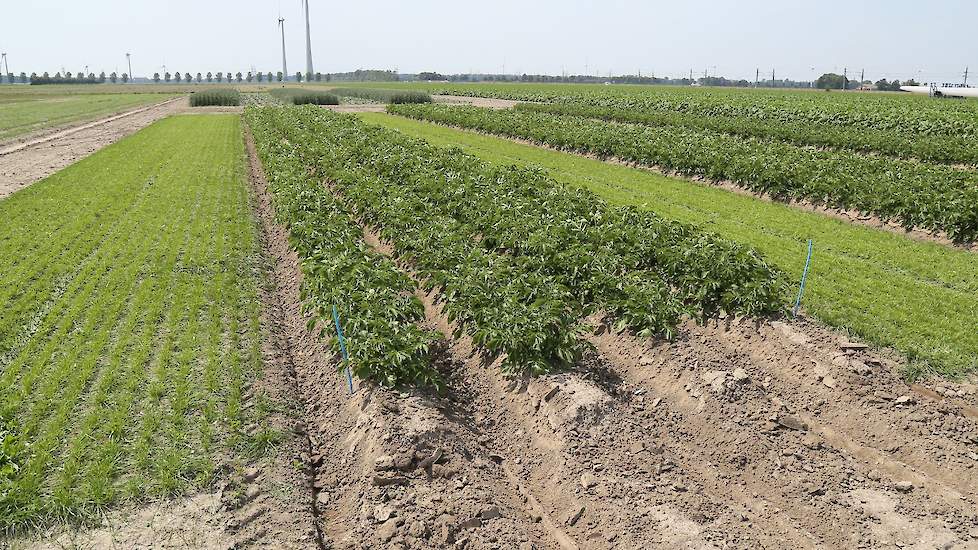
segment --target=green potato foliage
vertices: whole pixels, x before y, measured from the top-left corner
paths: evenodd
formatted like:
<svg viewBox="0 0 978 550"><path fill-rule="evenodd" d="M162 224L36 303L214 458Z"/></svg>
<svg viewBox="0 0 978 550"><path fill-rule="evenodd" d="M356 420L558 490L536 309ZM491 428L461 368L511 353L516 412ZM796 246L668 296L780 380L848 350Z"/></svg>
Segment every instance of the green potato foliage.
<svg viewBox="0 0 978 550"><path fill-rule="evenodd" d="M775 141L735 136L710 130L695 130L679 126L650 127L524 110L495 110L473 107L456 107L437 105L388 105L389 113L427 121L529 140L561 150L584 152L603 158L615 158L644 165L656 166L686 175L731 182L755 192L791 200L800 199L832 207L856 210L899 222L905 228L945 232L955 242L971 242L978 236L978 172L879 156L867 156L844 151L823 151Z"/></svg>
<svg viewBox="0 0 978 550"><path fill-rule="evenodd" d="M565 187L538 170L488 164L452 148L441 148L344 116L313 109L265 109L248 110L248 117L264 119L275 134L265 139L286 142L315 177L329 181L352 211L394 245L398 259L415 268L429 290L437 290L445 311L459 333L469 334L488 355L505 355L502 366L507 373L541 373L575 362L586 347L580 343L581 319L598 309L608 312L619 326L644 335L671 338L683 314L703 319L725 312L752 315L774 314L782 309L785 297L783 278L753 251L692 228L634 208L612 207L590 193Z"/></svg>

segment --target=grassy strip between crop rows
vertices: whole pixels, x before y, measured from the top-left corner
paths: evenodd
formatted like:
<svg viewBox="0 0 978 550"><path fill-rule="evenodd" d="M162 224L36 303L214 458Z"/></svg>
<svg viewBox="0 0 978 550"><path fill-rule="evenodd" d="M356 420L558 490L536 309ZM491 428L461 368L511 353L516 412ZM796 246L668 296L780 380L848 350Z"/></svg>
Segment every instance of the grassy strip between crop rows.
<svg viewBox="0 0 978 550"><path fill-rule="evenodd" d="M253 452L276 437L264 429L248 434L244 426L259 422L267 403L244 410L241 394L260 369L257 236L244 178L243 147L238 116L170 117L0 202L0 352L0 531L86 516L113 502L176 494L208 483L226 450Z"/></svg>
<svg viewBox="0 0 978 550"><path fill-rule="evenodd" d="M657 174L479 134L384 114L364 113L358 116L439 145L456 145L493 163L538 166L560 182L590 189L613 204L640 206L674 219L706 227L727 238L755 248L782 271L799 278L805 259L805 239L815 239L815 253L804 304L807 311L830 325L846 328L876 344L894 347L912 358L911 376L934 372L951 377L978 370L978 332L973 329L978 314L978 264L974 254L928 243L922 243L886 232L854 226L845 222L714 188L665 177Z"/></svg>
<svg viewBox="0 0 978 550"><path fill-rule="evenodd" d="M684 174L702 176L717 181L729 180L752 191L860 211L899 221L904 227L946 232L952 240L967 242L978 238L978 174L973 171L841 151L820 151L779 142L738 137L711 131L700 131L679 127L652 127L536 112L433 105L391 105L387 109L394 114L506 136L527 139L559 149L590 153L605 158L611 157L649 166L658 166Z"/></svg>
<svg viewBox="0 0 978 550"><path fill-rule="evenodd" d="M163 94L90 94L68 95L12 93L6 93L0 89L0 141L36 131L81 121L85 121L150 104L164 101L174 96Z"/></svg>
<svg viewBox="0 0 978 550"><path fill-rule="evenodd" d="M726 312L761 315L781 311L786 297L781 278L750 250L638 209L611 207L588 192L561 185L540 172L516 167L497 167L455 150L438 147L378 127L363 125L354 118L316 109L248 108L248 117L259 131L256 137L266 151L287 143L280 155L297 154L311 175L331 181L350 209L394 244L397 255L419 272L429 289L440 288L447 314L490 355L505 354L504 371L540 373L575 362L585 347L577 337L583 317L599 307L612 314L619 325L647 335L671 336L682 314L703 318ZM331 295L345 308L347 324L378 313L355 296ZM310 256L311 249L296 248L305 253L307 271L342 283L342 277L331 272L334 259Z"/></svg>

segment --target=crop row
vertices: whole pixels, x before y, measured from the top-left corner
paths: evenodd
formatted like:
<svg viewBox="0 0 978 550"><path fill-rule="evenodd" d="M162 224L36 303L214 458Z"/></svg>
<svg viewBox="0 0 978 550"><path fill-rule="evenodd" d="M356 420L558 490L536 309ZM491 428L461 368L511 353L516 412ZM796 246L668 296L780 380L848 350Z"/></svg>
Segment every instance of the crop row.
<svg viewBox="0 0 978 550"><path fill-rule="evenodd" d="M297 105L307 104L322 105L339 105L339 99L335 93L314 90L295 88L275 88L268 93L281 102Z"/></svg>
<svg viewBox="0 0 978 550"><path fill-rule="evenodd" d="M933 162L978 164L978 148L973 137L919 134L913 134L892 130L869 131L846 126L813 124L805 121L789 120L774 120L746 115L709 115L680 112L655 106L644 108L632 108L616 106L599 106L576 103L520 103L515 108L528 111L593 118L616 122L633 123L654 126L676 126L699 130L710 130L733 135L776 140L803 145L844 149L867 153L876 153L908 159L913 158Z"/></svg>
<svg viewBox="0 0 978 550"><path fill-rule="evenodd" d="M351 130L356 140L329 147L329 163L370 166L372 176L379 172L401 193L421 202L424 209L451 217L459 224L456 230L488 251L503 251L568 286L586 307L592 302L628 318L627 327L648 334L669 334L680 312L702 319L724 312L761 315L777 311L780 297L779 277L752 251L691 227L664 219L653 213L632 208L612 208L589 192L561 185L541 171L509 166L496 166L455 150L440 148L384 129L357 124ZM316 144L323 154L314 156L321 164L327 150ZM388 196L396 190L376 188Z"/></svg>
<svg viewBox="0 0 978 550"><path fill-rule="evenodd" d="M410 263L424 279L429 291L438 287L446 315L490 355L506 354L501 368L512 373L524 371L539 373L573 363L583 349L576 337L578 314L569 307L574 301L568 290L517 258L483 250L464 237L457 221L449 217L431 214L423 198L401 192L402 188L393 181L381 179L366 162L346 163L345 158L354 148L369 156L382 154L354 119L310 109L249 109L249 118L266 120L277 125L277 135L267 131L268 139L284 139L293 145L305 164L321 178L329 179L363 220L380 228L381 236L394 244L401 259ZM323 121L313 129L303 127L306 119Z"/></svg>
<svg viewBox="0 0 978 550"><path fill-rule="evenodd" d="M288 227L290 242L301 260L303 276L302 298L313 327L318 323L322 335L331 334L330 345L339 354L340 344L334 330L333 307L337 309L347 341L351 370L360 378L391 386L410 383L439 385L441 380L429 361L430 346L436 337L434 333L420 328L416 323L424 318L423 306L413 292L416 288L413 282L387 258L369 248L363 240L363 234L349 212L318 179L309 174L303 161L294 154L292 145L279 139L271 124L270 110L258 111L250 109L248 119L256 139L256 145L265 169L277 219Z"/></svg>
<svg viewBox="0 0 978 550"><path fill-rule="evenodd" d="M229 90L208 90L191 94L190 99L190 105L193 107L206 106L237 106L241 104L241 93L237 90L231 89Z"/></svg>
<svg viewBox="0 0 978 550"><path fill-rule="evenodd" d="M378 127L365 125L352 118L308 110L261 113L265 117L277 117L282 134L320 175L329 179L363 219L380 228L381 234L393 243L400 257L415 267L432 288L440 288L450 317L491 354L507 353L506 369L541 372L573 360L580 351L575 332L580 319L598 307L610 313L620 325L644 334L673 335L678 318L685 313L702 318L723 310L757 315L778 310L782 296L779 277L751 251L646 212L610 207L589 193L569 189L537 171L490 165L454 149L439 148Z"/></svg>
<svg viewBox="0 0 978 550"><path fill-rule="evenodd" d="M349 88L341 87L333 90L333 93L341 97L350 97L375 101L383 103L392 104L431 103L432 99L430 95L426 93L417 91L395 90L371 88Z"/></svg>
<svg viewBox="0 0 978 550"><path fill-rule="evenodd" d="M896 220L908 229L917 228L946 232L949 238L961 242L973 241L978 235L978 173L948 167L839 151L822 151L771 141L737 137L713 131L698 131L681 127L650 127L536 112L428 105L387 107L391 113L424 120L529 140L559 149L590 153L605 158L614 158L720 181L728 180L753 191L782 198L801 199L833 207L861 210L887 220Z"/></svg>
<svg viewBox="0 0 978 550"><path fill-rule="evenodd" d="M0 245L0 285L7 305L0 320L0 533L58 520L85 518L117 500L168 496L206 485L226 450L253 443L244 426L261 421L259 410L244 408L244 390L261 368L256 267L257 250L241 162L242 147L239 120L230 116L168 118L0 202L0 231L6 238Z"/></svg>
<svg viewBox="0 0 978 550"><path fill-rule="evenodd" d="M824 125L900 132L906 135L934 135L968 137L978 136L978 107L974 101L951 101L935 102L926 97L903 95L837 93L833 94L800 92L792 93L726 89L698 89L667 87L619 87L610 89L566 86L464 86L436 88L433 93L487 97L533 102L569 103L646 111L662 110L709 116L742 117L788 123L801 122L813 125Z"/></svg>

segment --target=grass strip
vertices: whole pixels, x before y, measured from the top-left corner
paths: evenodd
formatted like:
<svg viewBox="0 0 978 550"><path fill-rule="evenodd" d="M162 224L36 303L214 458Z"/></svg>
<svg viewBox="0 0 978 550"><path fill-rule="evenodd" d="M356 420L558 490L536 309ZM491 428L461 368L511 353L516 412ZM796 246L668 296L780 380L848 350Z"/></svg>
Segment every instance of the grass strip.
<svg viewBox="0 0 978 550"><path fill-rule="evenodd" d="M5 339L6 351L0 358L0 423L4 442L0 459L0 530L13 531L54 522L87 518L119 500L171 495L201 487L212 478L216 462L248 445L252 437L241 428L248 417L241 403L246 389L259 370L257 308L257 236L245 181L244 152L239 116L171 116L0 202L0 224L21 227L10 239L0 240L0 287L28 285L30 293L9 295L19 311L2 322L15 328L16 338ZM36 265L24 260L36 250L50 250ZM59 246L44 249L49 240Z"/></svg>

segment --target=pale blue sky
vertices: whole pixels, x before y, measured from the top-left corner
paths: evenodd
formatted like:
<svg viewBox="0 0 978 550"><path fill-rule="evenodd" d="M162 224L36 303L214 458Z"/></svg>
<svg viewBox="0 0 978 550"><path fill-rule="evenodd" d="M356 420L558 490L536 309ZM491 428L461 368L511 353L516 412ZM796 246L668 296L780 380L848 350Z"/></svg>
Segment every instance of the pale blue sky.
<svg viewBox="0 0 978 550"><path fill-rule="evenodd" d="M775 67L779 78L809 79L815 74L849 67L851 76L865 67L866 77L957 81L967 64L978 73L978 1L872 0L720 0L662 1L504 0L473 2L462 0L311 0L314 67L323 72L370 68L397 68L401 71L481 72L576 73L637 73L674 76L707 70L730 77L753 79L757 66L765 76ZM300 0L88 0L4 0L0 49L8 53L12 72L71 70L126 71L124 52L132 51L134 72L139 76L150 75L162 65L183 72L279 70L280 46L276 23L280 8L285 19L290 72L304 68L304 46Z"/></svg>

